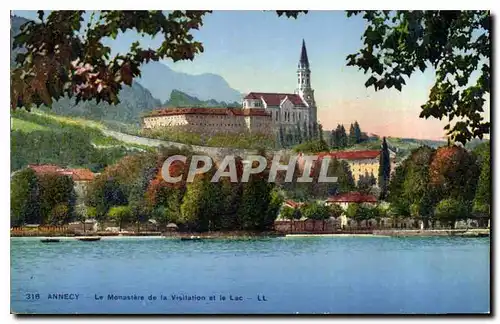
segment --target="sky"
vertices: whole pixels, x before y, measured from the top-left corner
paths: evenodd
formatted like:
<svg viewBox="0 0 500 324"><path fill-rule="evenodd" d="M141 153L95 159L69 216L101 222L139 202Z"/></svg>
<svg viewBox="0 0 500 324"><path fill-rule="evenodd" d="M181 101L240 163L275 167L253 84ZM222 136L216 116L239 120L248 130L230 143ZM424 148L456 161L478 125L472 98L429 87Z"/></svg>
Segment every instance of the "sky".
<svg viewBox="0 0 500 324"><path fill-rule="evenodd" d="M442 139L445 135L443 128L447 121L419 118L420 106L425 103L434 80L433 70L415 72L400 92L395 89L386 89L375 92L373 88L367 89L363 86L369 76L356 68L346 66L346 56L357 52L362 46L361 38L366 26L362 17L347 17L344 11L311 11L306 15L301 15L298 19L279 17L272 11L215 11L205 17L203 26L192 34L196 40L202 42L205 50L192 61L162 61L174 70L191 74L214 73L222 76L231 87L243 93L254 92L282 92L293 93L297 85L296 71L303 39L305 40L311 69L311 81L318 109L318 118L324 129L331 129L342 123L348 129L351 122L357 121L363 131L379 135L427 139ZM130 31L109 42L114 53L127 51L133 41L141 38L136 32ZM141 40L143 46L158 46L161 42L160 36L154 39L148 37ZM36 18L36 12L14 11L14 14L32 19Z"/></svg>

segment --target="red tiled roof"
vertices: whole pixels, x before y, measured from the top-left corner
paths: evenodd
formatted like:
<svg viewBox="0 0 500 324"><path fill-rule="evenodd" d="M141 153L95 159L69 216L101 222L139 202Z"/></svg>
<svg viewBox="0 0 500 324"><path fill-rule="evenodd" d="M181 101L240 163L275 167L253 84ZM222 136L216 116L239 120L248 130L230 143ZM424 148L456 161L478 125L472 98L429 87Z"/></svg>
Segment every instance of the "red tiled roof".
<svg viewBox="0 0 500 324"><path fill-rule="evenodd" d="M57 173L57 174L70 176L75 181L90 181L94 179L94 175L91 170L82 168L78 169L66 169L56 165L51 165L47 164L45 165L28 165L29 168L34 169L35 173L40 174Z"/></svg>
<svg viewBox="0 0 500 324"><path fill-rule="evenodd" d="M94 178L94 174L91 170L82 168L80 169L68 169L67 171L71 172L71 175L74 181L92 181Z"/></svg>
<svg viewBox="0 0 500 324"><path fill-rule="evenodd" d="M329 157L337 159L351 160L372 159L376 158L380 155L380 151L376 150L366 150L362 151L338 151L318 153L318 157L321 158L325 157Z"/></svg>
<svg viewBox="0 0 500 324"><path fill-rule="evenodd" d="M296 202L292 200L286 200L285 203L285 205L290 207L295 208L301 207L304 203Z"/></svg>
<svg viewBox="0 0 500 324"><path fill-rule="evenodd" d="M272 115L263 109L250 109L228 108L169 108L167 109L162 109L154 110L150 113L144 117L166 116L181 115L224 115L249 116L262 116L266 117Z"/></svg>
<svg viewBox="0 0 500 324"><path fill-rule="evenodd" d="M40 165L35 165L31 164L27 166L37 173L41 174L50 173L58 173L59 170L63 170L62 169L60 166L48 164Z"/></svg>
<svg viewBox="0 0 500 324"><path fill-rule="evenodd" d="M370 202L374 203L378 201L377 200L375 196L366 194L363 194L359 192L351 192L342 194L330 197L326 200L329 202L351 202L355 203Z"/></svg>
<svg viewBox="0 0 500 324"><path fill-rule="evenodd" d="M263 99L268 106L279 106L282 100L287 97L295 106L306 107L305 103L302 99L298 94L278 93L264 93L252 92L243 98L246 99Z"/></svg>

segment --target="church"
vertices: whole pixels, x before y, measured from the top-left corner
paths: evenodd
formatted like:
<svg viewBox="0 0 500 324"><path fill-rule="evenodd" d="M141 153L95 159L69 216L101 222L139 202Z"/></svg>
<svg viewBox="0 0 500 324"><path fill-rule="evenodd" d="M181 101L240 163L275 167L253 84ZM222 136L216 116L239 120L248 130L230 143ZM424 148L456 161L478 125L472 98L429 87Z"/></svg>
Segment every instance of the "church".
<svg viewBox="0 0 500 324"><path fill-rule="evenodd" d="M171 108L155 110L143 117L143 128L148 129L167 127L208 134L221 133L239 133L246 132L274 135L281 128L291 128L297 125L301 127L305 124L311 125L317 121L317 109L314 97L314 91L311 86L311 72L305 43L303 39L297 72L297 87L294 93L272 93L250 92L243 99L241 108Z"/></svg>
<svg viewBox="0 0 500 324"><path fill-rule="evenodd" d="M301 127L304 123L311 124L317 122L317 109L314 97L314 91L311 86L311 72L305 42L303 39L301 53L298 65L297 76L297 88L294 93L266 93L250 92L243 100L243 109L255 109L263 108L271 114L273 123L276 127L283 126L296 126L299 122Z"/></svg>

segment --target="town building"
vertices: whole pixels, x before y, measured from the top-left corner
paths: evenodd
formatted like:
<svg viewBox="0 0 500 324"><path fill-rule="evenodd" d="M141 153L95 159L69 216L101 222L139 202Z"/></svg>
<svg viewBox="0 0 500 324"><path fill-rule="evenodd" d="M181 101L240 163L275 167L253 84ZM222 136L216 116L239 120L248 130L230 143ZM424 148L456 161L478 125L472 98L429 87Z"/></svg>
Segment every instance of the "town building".
<svg viewBox="0 0 500 324"><path fill-rule="evenodd" d="M74 188L77 198L77 204L82 203L82 205L89 183L94 180L95 174L91 170L82 168L63 168L59 166L50 164L46 164L40 165L31 164L27 167L31 169L38 175L47 174L55 174L67 176L71 177L74 183Z"/></svg>
<svg viewBox="0 0 500 324"><path fill-rule="evenodd" d="M317 109L311 82L311 73L305 41L303 41L297 72L297 89L292 93L276 93L250 92L242 99L242 108L169 108L155 110L143 117L143 129L173 128L200 133L240 133L244 132L270 134L276 134L280 128L303 127L312 127L313 123L317 122Z"/></svg>
<svg viewBox="0 0 500 324"><path fill-rule="evenodd" d="M166 109L156 110L143 117L143 128L148 129L156 129L165 127L177 129L190 132L195 132L204 134L225 133L238 133L247 132L263 134L272 134L272 124L271 115L263 109L214 108L176 108L174 109Z"/></svg>
<svg viewBox="0 0 500 324"><path fill-rule="evenodd" d="M329 197L325 202L326 205L330 205L334 204L339 205L342 209L346 210L350 204L365 204L370 206L374 206L377 202L377 198L374 196L369 194L365 194L358 192L351 192L345 193Z"/></svg>
<svg viewBox="0 0 500 324"><path fill-rule="evenodd" d="M333 159L342 160L347 162L350 168L355 184L359 180L360 176L373 175L378 180L378 175L380 163L380 150L359 150L357 151L338 151L324 152L316 154L317 157L316 164L321 165L323 158L327 157ZM391 169L391 173L396 169L396 154L390 150ZM300 169L302 170L304 166L304 161L300 158L304 155L300 154L298 160Z"/></svg>

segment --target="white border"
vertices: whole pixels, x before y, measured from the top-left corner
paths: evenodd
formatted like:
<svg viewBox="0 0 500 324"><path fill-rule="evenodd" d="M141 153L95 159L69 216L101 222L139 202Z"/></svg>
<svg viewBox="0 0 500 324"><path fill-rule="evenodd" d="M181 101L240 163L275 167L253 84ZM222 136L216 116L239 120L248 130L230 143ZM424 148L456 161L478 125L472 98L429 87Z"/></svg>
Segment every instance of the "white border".
<svg viewBox="0 0 500 324"><path fill-rule="evenodd" d="M500 11L498 7L500 2L491 0L484 1L438 2L431 0L410 1L406 2L393 0L375 1L365 0L347 3L350 8L346 8L345 3L321 0L308 0L307 2L295 0L279 1L272 1L257 0L246 2L219 0L213 0L209 2L200 0L175 2L169 1L139 1L135 2L86 0L83 9L198 9L229 10L298 9L319 10L370 9L453 9L467 10L490 9L493 15L497 15ZM5 106L1 111L2 117L0 118L2 137L0 144L0 149L4 158L0 160L2 173L1 182L1 204L3 211L2 220L5 226L2 237L1 255L3 262L2 276L6 282L9 277L9 282L3 285L9 288L2 293L0 301L2 305L1 318L1 323L11 323L18 319L10 315L10 239L7 233L10 221L8 216L10 184L10 160L6 157L10 155L10 122L9 113L10 81L8 77L9 73L7 71L3 73L1 92ZM125 320L134 323L141 323L145 320L176 322L190 322L200 319L152 318L136 318L128 320L121 318L94 319L94 323L105 323ZM76 9L78 3L59 0L43 2L44 9ZM8 44L10 25L7 15L7 10L2 10L4 17L2 22L1 44ZM26 0L14 4L16 10L31 10L42 4L38 1ZM292 318L281 319L275 318L254 318L260 322L289 322ZM494 201L500 203L500 194L498 188L499 175L494 171L494 185L497 189ZM5 51L0 52L4 68L11 70L7 64L9 52L5 46ZM368 318L352 319L333 318L330 320L338 322L351 321L357 322L366 321ZM498 54L498 28L496 28L494 35L495 53ZM379 318L369 320L376 323L387 323L387 318ZM419 318L418 321L423 320L430 323L443 319L433 319ZM53 322L54 318L42 318L34 321ZM497 112L491 122L495 125L499 125ZM234 318L216 318L211 321L229 320L233 322ZM492 221L493 231L497 234L497 221ZM10 7L11 2L1 2L0 7ZM498 94L498 83L494 83L493 93ZM467 319L467 322L476 323L482 319ZM494 62L494 75L497 75L497 62ZM74 319L63 318L60 322L70 322ZM498 142L494 141L495 152L498 152ZM309 321L311 318L297 318ZM406 318L391 319L401 321ZM447 318L447 320L455 321L455 318ZM490 307L499 310L494 304ZM496 219L498 212L491 218ZM497 160L496 153L493 161ZM496 20L494 27L498 27Z"/></svg>

